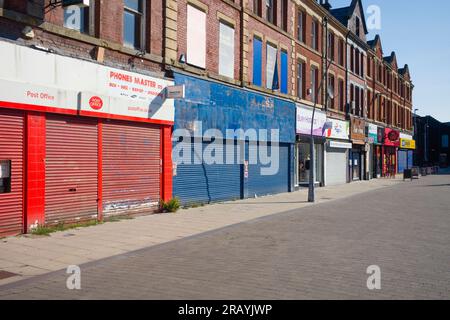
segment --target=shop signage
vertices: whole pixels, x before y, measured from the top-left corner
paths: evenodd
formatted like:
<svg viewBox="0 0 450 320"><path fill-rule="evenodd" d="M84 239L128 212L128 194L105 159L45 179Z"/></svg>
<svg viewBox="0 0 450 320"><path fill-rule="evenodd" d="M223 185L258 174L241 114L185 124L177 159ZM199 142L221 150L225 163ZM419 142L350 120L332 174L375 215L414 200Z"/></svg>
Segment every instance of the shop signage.
<svg viewBox="0 0 450 320"><path fill-rule="evenodd" d="M325 130L325 136L328 138L347 140L349 139L349 122L345 121L328 118L327 121L331 123L331 127Z"/></svg>
<svg viewBox="0 0 450 320"><path fill-rule="evenodd" d="M173 85L173 81L113 68L73 58L60 56L9 43L3 42L0 45L0 55L4 60L10 62L4 67L0 68L0 101L6 102L32 105L38 110L44 111L48 108L53 108L86 111L141 118L168 121L174 121L174 100L166 98L165 93L167 87Z"/></svg>
<svg viewBox="0 0 450 320"><path fill-rule="evenodd" d="M377 144L378 142L378 128L377 126L372 124L368 124L368 142L372 144Z"/></svg>
<svg viewBox="0 0 450 320"><path fill-rule="evenodd" d="M385 128L381 127L378 127L377 130L377 143L379 144L383 144L384 141L384 137L385 133L384 134Z"/></svg>
<svg viewBox="0 0 450 320"><path fill-rule="evenodd" d="M297 105L296 126L296 133L298 134L311 135L311 121L313 112L312 108ZM323 129L327 120L326 114L320 110L316 110L314 116L313 135L323 137L324 135Z"/></svg>
<svg viewBox="0 0 450 320"><path fill-rule="evenodd" d="M352 149L352 143L349 143L337 141L329 141L329 146L330 148L347 149Z"/></svg>
<svg viewBox="0 0 450 320"><path fill-rule="evenodd" d="M351 139L364 142L365 140L365 121L361 119L355 118L351 118Z"/></svg>
<svg viewBox="0 0 450 320"><path fill-rule="evenodd" d="M416 149L416 144L415 140L405 139L400 139L400 148L407 149Z"/></svg>
<svg viewBox="0 0 450 320"><path fill-rule="evenodd" d="M397 147L400 146L400 132L389 128L385 128L384 143L385 145L389 146L393 146Z"/></svg>
<svg viewBox="0 0 450 320"><path fill-rule="evenodd" d="M405 134L400 132L400 139L413 140L413 136L408 134Z"/></svg>

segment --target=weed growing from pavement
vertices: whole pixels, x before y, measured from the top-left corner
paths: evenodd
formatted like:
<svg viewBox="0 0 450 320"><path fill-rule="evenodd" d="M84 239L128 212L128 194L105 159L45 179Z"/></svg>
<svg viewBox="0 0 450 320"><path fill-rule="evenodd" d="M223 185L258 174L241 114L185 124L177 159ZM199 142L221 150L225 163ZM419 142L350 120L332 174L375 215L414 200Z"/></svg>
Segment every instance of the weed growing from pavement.
<svg viewBox="0 0 450 320"><path fill-rule="evenodd" d="M163 212L174 212L178 211L181 206L180 200L176 197L175 197L166 202L167 201L161 200L160 202L160 206Z"/></svg>
<svg viewBox="0 0 450 320"><path fill-rule="evenodd" d="M45 225L39 225L34 229L30 232L34 235L43 235L48 236L52 233L60 231L64 231L77 228L88 227L98 225L103 223L103 222L96 220L88 220L90 221L85 221L83 222L66 224L64 223L59 223L56 225L47 226Z"/></svg>

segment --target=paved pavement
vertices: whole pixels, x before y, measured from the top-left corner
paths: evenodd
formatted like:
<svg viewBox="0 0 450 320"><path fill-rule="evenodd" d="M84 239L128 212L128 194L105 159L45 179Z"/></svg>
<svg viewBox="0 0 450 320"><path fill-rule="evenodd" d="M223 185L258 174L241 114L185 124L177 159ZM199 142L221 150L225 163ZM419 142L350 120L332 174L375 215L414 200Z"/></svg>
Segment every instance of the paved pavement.
<svg viewBox="0 0 450 320"><path fill-rule="evenodd" d="M81 290L66 290L67 275L62 271L56 272L0 287L0 298L7 299L29 298L64 299L317 299L450 299L450 175L423 177L412 182L392 184L388 187L282 213L248 221L232 226L90 263L81 266ZM378 265L381 270L381 290L368 291L366 268L371 265ZM241 204L241 211L248 207Z"/></svg>
<svg viewBox="0 0 450 320"><path fill-rule="evenodd" d="M0 279L0 285L62 269L73 264L77 265L171 241L207 231L216 229L268 215L308 206L306 189L302 191L255 199L250 199L182 210L175 214L160 214L138 217L134 219L100 225L93 227L54 233L49 237L23 236L0 239L0 269L17 274L16 276ZM373 180L343 185L317 189L317 196L318 203L340 198L402 182L401 180Z"/></svg>

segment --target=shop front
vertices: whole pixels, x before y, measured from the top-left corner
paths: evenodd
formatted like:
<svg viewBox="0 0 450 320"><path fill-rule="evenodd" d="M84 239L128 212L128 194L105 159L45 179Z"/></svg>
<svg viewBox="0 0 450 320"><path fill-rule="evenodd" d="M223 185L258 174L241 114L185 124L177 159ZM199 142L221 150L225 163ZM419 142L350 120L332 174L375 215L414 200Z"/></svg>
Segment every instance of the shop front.
<svg viewBox="0 0 450 320"><path fill-rule="evenodd" d="M325 153L325 178L324 185L337 185L349 182L348 169L348 164L349 154L352 148L352 144L349 139L350 135L350 126L348 121L346 121L328 118L329 127L325 131L325 135L327 139Z"/></svg>
<svg viewBox="0 0 450 320"><path fill-rule="evenodd" d="M355 117L351 117L351 122L350 137L352 141L352 149L350 150L349 161L349 168L348 166L350 181L354 181L363 180L365 175L366 169L366 137L365 131L366 129L366 124L364 120Z"/></svg>
<svg viewBox="0 0 450 320"><path fill-rule="evenodd" d="M293 191L293 157L295 138L295 104L290 101L232 86L191 76L178 72L174 72L176 85L185 85L185 98L175 100L175 126L173 136L173 192L185 205L193 205L239 199Z"/></svg>
<svg viewBox="0 0 450 320"><path fill-rule="evenodd" d="M411 135L400 133L400 144L398 152L398 173L403 173L405 169L411 169L413 165L413 152L415 149L415 141Z"/></svg>
<svg viewBox="0 0 450 320"><path fill-rule="evenodd" d="M296 147L295 172L296 172L295 183L296 187L303 187L308 186L310 174L313 170L315 184L319 186L324 186L324 153L326 140L325 136L324 128L327 120L326 113L320 110L316 110L314 116L313 132L314 140L314 166L311 162L311 152L310 147L311 137L311 125L313 110L311 107L297 104L296 127Z"/></svg>
<svg viewBox="0 0 450 320"><path fill-rule="evenodd" d="M376 125L368 123L366 128L367 132L367 142L369 146L368 152L367 155L369 165L368 166L368 175L369 179L377 178L377 152L376 147L378 143L378 128Z"/></svg>
<svg viewBox="0 0 450 320"><path fill-rule="evenodd" d="M383 156L383 177L395 177L397 170L397 151L400 144L400 132L396 130L389 128L385 128L384 133Z"/></svg>
<svg viewBox="0 0 450 320"><path fill-rule="evenodd" d="M171 133L174 113L173 100L164 99L164 90L172 81L117 69L2 42L0 46L0 55L10 63L10 67L0 69L0 177L0 235L10 235L25 232L39 225L65 223L94 219L101 219L105 216L118 214L151 213L159 209L159 201L171 199Z"/></svg>
<svg viewBox="0 0 450 320"><path fill-rule="evenodd" d="M373 150L373 177L378 179L382 177L383 173L383 150L384 132L384 128L379 126L377 126L377 137L375 141L374 139Z"/></svg>

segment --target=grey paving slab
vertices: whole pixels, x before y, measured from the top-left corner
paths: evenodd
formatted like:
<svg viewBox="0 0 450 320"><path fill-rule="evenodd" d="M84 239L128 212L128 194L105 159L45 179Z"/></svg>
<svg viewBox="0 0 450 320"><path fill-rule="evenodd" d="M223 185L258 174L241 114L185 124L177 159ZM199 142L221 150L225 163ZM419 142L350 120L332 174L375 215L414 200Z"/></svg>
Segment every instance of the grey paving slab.
<svg viewBox="0 0 450 320"><path fill-rule="evenodd" d="M67 273L60 271L1 286L0 291L1 299L178 299L414 299L450 299L450 176L427 176L409 183L387 183L387 187L368 192L350 193L354 196L341 198L337 189L327 193L339 199L312 206L296 208L287 212L265 216L231 226L81 265L81 290L67 290L66 285ZM366 268L371 265L378 265L381 270L381 290L368 290ZM368 190L365 184L360 184L360 190ZM294 199L285 198L277 200L288 202Z"/></svg>

